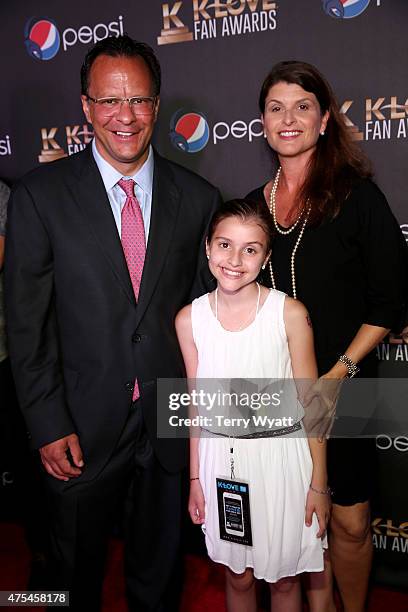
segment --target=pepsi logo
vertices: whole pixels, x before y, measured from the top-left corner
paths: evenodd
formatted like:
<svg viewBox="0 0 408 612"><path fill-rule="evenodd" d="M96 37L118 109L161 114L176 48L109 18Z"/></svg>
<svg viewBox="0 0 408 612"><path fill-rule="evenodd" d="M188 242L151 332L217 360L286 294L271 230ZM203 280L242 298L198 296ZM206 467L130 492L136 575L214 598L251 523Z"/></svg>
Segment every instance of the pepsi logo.
<svg viewBox="0 0 408 612"><path fill-rule="evenodd" d="M118 36L123 35L124 31L123 17L119 15L117 21L112 21L108 23L97 23L93 26L83 25L76 29L70 27L59 30L53 20L48 18L38 18L34 17L28 20L25 26L24 33L24 37L26 49L29 55L34 58L40 60L50 60L55 57L60 49L66 52L72 47L78 44L82 44L87 45L94 44L110 36Z"/></svg>
<svg viewBox="0 0 408 612"><path fill-rule="evenodd" d="M50 60L56 55L60 47L60 35L55 23L49 19L45 19L35 20L31 19L26 23L25 34L25 43L28 54L32 57L39 60Z"/></svg>
<svg viewBox="0 0 408 612"><path fill-rule="evenodd" d="M323 8L326 13L333 18L342 19L354 18L366 10L371 0L323 0Z"/></svg>
<svg viewBox="0 0 408 612"><path fill-rule="evenodd" d="M174 147L184 152L191 153L196 153L202 150L207 145L210 133L208 122L203 114L198 112L187 112L180 110L173 115L171 122L171 126L170 139Z"/></svg>

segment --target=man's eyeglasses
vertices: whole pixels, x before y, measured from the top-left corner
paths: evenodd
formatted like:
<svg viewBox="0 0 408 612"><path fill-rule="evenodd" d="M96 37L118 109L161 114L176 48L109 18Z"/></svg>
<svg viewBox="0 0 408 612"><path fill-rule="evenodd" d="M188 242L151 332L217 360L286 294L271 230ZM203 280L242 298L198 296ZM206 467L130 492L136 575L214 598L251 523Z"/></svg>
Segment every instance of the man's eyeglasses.
<svg viewBox="0 0 408 612"><path fill-rule="evenodd" d="M156 96L148 97L136 96L128 98L107 97L99 98L94 98L88 95L87 98L96 104L106 116L113 115L119 112L124 102L129 103L130 110L136 115L151 115L154 111L157 98Z"/></svg>

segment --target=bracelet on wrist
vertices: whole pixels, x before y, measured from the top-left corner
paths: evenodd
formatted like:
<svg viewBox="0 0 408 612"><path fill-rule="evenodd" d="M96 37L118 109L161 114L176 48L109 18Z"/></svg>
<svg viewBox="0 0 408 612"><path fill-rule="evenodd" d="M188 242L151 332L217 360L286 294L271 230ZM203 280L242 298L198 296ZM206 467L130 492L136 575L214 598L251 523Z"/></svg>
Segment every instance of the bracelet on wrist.
<svg viewBox="0 0 408 612"><path fill-rule="evenodd" d="M199 477L190 477L190 482L195 480L199 480Z"/></svg>
<svg viewBox="0 0 408 612"><path fill-rule="evenodd" d="M339 356L338 360L346 366L348 373L347 375L349 379L350 378L354 377L360 370L360 369L355 362L350 359L346 354L344 354Z"/></svg>
<svg viewBox="0 0 408 612"><path fill-rule="evenodd" d="M326 487L328 488L324 490L320 489L318 489L314 487L310 484L309 486L310 490L318 494L325 495L329 495L331 494L331 490L330 487Z"/></svg>

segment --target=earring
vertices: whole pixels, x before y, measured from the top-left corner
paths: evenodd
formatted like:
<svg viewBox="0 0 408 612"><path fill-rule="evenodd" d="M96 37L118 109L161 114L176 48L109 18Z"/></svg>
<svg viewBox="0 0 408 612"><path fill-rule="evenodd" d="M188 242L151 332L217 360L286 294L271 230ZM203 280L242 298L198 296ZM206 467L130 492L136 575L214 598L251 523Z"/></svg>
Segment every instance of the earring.
<svg viewBox="0 0 408 612"><path fill-rule="evenodd" d="M262 270L265 270L266 266L266 264L265 262L262 266Z"/></svg>
<svg viewBox="0 0 408 612"><path fill-rule="evenodd" d="M320 133L321 136L324 136L325 135L325 131L323 129Z"/></svg>
<svg viewBox="0 0 408 612"><path fill-rule="evenodd" d="M208 261L210 257L208 254L207 254L206 255Z"/></svg>

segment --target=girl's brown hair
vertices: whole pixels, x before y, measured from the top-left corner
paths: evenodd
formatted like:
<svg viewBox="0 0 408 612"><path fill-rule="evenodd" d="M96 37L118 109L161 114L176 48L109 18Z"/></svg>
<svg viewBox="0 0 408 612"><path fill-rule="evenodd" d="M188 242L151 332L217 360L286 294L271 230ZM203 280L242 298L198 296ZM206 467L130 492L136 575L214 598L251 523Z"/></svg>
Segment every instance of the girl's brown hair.
<svg viewBox="0 0 408 612"><path fill-rule="evenodd" d="M270 252L273 232L273 222L269 211L263 202L257 201L252 201L248 199L235 199L226 202L215 212L210 222L208 230L207 241L210 242L215 232L217 225L226 218L233 217L238 217L244 221L253 221L261 227L265 233L267 239L266 246L266 252Z"/></svg>

